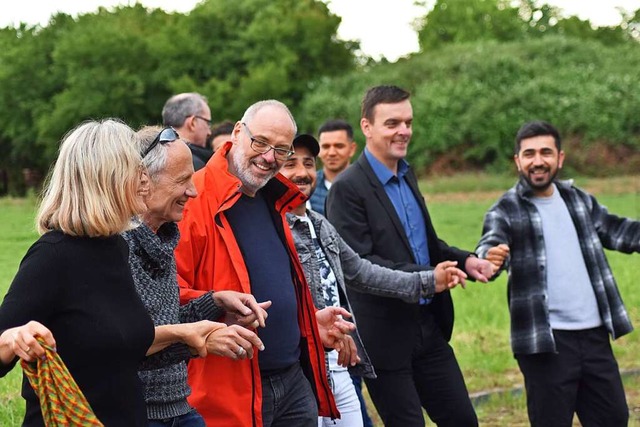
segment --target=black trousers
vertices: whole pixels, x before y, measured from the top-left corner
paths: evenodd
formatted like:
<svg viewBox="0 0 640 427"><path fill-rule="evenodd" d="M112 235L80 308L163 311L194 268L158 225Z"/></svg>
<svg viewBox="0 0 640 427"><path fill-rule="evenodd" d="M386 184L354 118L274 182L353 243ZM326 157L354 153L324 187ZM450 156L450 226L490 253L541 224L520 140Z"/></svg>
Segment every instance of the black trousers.
<svg viewBox="0 0 640 427"><path fill-rule="evenodd" d="M529 419L533 427L570 427L576 412L583 427L602 426L612 427L619 426L627 426L629 414L624 391L617 363L614 357L606 328L601 327L592 329L573 331L553 330L557 353L546 353L530 355L515 355L524 377Z"/></svg>
<svg viewBox="0 0 640 427"><path fill-rule="evenodd" d="M423 427L425 423L422 411L423 407L431 419L437 426L466 427L474 427L479 424L469 397L464 379L452 348L445 339L430 313L421 320L418 343L411 357L401 364L400 369L385 370L376 367L377 379L365 379L370 395L386 427Z"/></svg>

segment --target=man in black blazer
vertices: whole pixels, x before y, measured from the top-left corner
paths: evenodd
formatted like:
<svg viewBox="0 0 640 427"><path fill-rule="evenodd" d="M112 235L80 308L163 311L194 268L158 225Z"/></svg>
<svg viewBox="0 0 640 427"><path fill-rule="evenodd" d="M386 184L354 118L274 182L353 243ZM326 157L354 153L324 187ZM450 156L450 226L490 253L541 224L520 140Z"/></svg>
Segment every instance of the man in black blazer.
<svg viewBox="0 0 640 427"><path fill-rule="evenodd" d="M366 148L357 161L340 175L329 192L326 207L327 216L346 242L363 257L383 266L408 271L430 269L443 260L454 260L472 278L486 283L493 271L489 262L478 258L472 253L449 246L437 236L416 179L405 159L412 132L413 114L408 92L395 86L379 86L369 89L362 102L361 128L366 138ZM354 292L348 294L358 321L358 328L378 374L378 379L365 381L371 397L386 426L425 426L421 406L438 426L477 426L477 419L453 350L448 343L452 332L454 316L451 294L447 291L419 304L408 304L398 300Z"/></svg>

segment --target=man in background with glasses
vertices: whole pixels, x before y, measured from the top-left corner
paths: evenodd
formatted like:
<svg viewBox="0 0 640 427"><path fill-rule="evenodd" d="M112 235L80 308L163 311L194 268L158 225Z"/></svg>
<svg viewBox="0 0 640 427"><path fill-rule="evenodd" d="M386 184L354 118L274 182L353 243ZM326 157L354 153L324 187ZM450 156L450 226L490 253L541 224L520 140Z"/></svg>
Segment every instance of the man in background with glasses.
<svg viewBox="0 0 640 427"><path fill-rule="evenodd" d="M203 167L209 159L213 152L207 145L208 138L211 134L211 112L206 99L203 95L194 92L192 93L182 93L172 96L165 104L162 111L162 117L164 126L169 126L173 127L187 144L192 153L194 169L197 171Z"/></svg>
<svg viewBox="0 0 640 427"><path fill-rule="evenodd" d="M259 303L269 308L266 326L257 332L266 348L252 359L234 360L213 355L189 362L189 382L193 391L189 401L204 417L207 425L236 426L299 426L316 427L318 414L335 418L339 416L328 380L324 357L324 347L337 348L354 365L357 359L356 345L348 334L355 327L341 317L351 315L341 307L327 307L317 313L284 215L307 198L278 171L292 154L296 124L287 107L278 100L259 101L249 107L240 121L235 124L231 137L215 154L203 169L193 176L198 196L186 202L183 219L179 225L181 237L175 252L183 303L210 291L232 290L252 294Z"/></svg>

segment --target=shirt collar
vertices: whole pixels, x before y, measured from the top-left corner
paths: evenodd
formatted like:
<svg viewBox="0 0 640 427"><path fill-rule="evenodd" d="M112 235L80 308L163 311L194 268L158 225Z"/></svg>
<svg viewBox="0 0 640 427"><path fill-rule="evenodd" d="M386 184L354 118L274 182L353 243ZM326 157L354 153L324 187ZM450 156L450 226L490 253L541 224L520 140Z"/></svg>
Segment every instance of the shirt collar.
<svg viewBox="0 0 640 427"><path fill-rule="evenodd" d="M395 176L391 170L390 170L381 162L371 154L369 150L365 146L364 153L374 172L377 177L384 186ZM407 172L409 168L408 162L404 159L400 159L398 163L398 167L397 176L400 180Z"/></svg>

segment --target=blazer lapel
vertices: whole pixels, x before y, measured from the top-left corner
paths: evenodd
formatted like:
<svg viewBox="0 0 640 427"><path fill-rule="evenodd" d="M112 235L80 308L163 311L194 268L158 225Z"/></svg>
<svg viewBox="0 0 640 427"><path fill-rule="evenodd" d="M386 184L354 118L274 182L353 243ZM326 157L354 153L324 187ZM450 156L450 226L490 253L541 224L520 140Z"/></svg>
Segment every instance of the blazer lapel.
<svg viewBox="0 0 640 427"><path fill-rule="evenodd" d="M394 227L399 238L403 243L413 259L414 255L404 229L396 211L383 186L363 153L362 153L357 162L367 178L372 188L372 190L376 198L380 203ZM378 213L382 215L383 211Z"/></svg>
<svg viewBox="0 0 640 427"><path fill-rule="evenodd" d="M434 257L439 258L439 251L437 243L438 241L437 235L430 218L426 205L426 201L423 202L424 198L419 189L417 180L412 170L411 169L405 176L410 187L419 204L425 222L429 255L432 265L433 263Z"/></svg>

